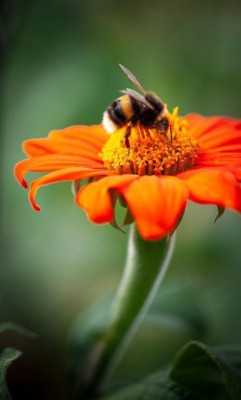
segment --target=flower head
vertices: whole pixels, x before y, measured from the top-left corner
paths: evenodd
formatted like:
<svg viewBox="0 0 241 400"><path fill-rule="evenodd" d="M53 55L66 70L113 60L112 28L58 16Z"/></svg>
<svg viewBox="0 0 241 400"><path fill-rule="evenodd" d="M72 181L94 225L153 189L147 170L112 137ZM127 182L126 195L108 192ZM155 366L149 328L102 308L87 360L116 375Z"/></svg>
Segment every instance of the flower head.
<svg viewBox="0 0 241 400"><path fill-rule="evenodd" d="M167 115L172 124L167 137L154 129L145 129L139 124L132 128L127 148L124 138L126 128L121 128L110 136L101 125L87 126L71 126L65 129L53 131L46 138L26 140L23 144L23 148L28 158L15 165L15 176L23 187L28 188L25 178L26 172L46 172L46 174L32 181L29 192L29 200L34 210L41 210L35 199L38 190L41 186L62 181L73 181L81 184L76 186L75 202L86 211L91 221L98 223L111 223L115 226L115 205L118 197L128 210L124 223L135 220L142 238L152 240L158 239L172 232L178 223L189 199L202 204L214 204L223 209L227 207L241 213L241 189L239 183L241 179L241 120L225 117L206 117L195 114L189 115L184 118L178 117L177 108ZM83 179L85 184L81 186Z"/></svg>

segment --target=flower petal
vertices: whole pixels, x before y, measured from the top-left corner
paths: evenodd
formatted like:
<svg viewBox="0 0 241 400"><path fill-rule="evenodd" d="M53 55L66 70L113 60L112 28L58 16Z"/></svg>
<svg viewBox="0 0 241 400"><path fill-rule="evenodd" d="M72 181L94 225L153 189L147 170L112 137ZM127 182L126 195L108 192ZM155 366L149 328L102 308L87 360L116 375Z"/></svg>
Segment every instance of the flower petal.
<svg viewBox="0 0 241 400"><path fill-rule="evenodd" d="M119 191L121 187L122 188L126 186L135 180L139 179L139 176L126 174L127 175L118 175L105 177L97 181L91 183L80 189L76 196L76 203L87 212L88 216L92 222L99 223L104 223L111 222L114 218L114 213L111 195L110 192L111 189L115 189Z"/></svg>
<svg viewBox="0 0 241 400"><path fill-rule="evenodd" d="M240 177L241 161L241 121L235 118L223 117L206 117L195 114L185 117L189 124L189 130L193 137L197 140L200 147L198 157L195 164L198 166L208 167L209 166L231 167L233 172L235 170L235 176Z"/></svg>
<svg viewBox="0 0 241 400"><path fill-rule="evenodd" d="M109 134L104 129L102 124L97 124L99 125L73 125L61 130L54 130L50 132L49 137L51 138L60 137L64 137L70 139L77 139L77 140L81 139L90 143L91 143L97 147L99 147L100 143L103 145L109 137Z"/></svg>
<svg viewBox="0 0 241 400"><path fill-rule="evenodd" d="M27 172L43 172L59 170L70 167L82 168L85 167L85 168L100 169L98 168L104 169L102 160L95 161L90 158L81 156L58 154L48 154L42 156L30 158L25 160L21 161L15 165L14 172L15 176L18 181L24 188L28 187L27 183L24 178Z"/></svg>
<svg viewBox="0 0 241 400"><path fill-rule="evenodd" d="M128 186L121 188L121 192L127 203L133 216L136 221L140 234L144 239L151 240L159 239L164 236L172 232L178 222L181 215L184 210L188 196L188 190L181 180L175 177L158 177L153 175L151 176L144 176L133 182Z"/></svg>
<svg viewBox="0 0 241 400"><path fill-rule="evenodd" d="M40 211L41 207L36 203L35 199L38 189L42 186L53 183L56 183L60 181L66 181L70 180L71 181L98 176L104 176L111 173L109 170L109 172L104 169L102 171L101 169L97 170L90 168L72 167L68 167L70 168L66 168L52 172L33 181L31 183L29 194L29 200L32 206L36 211Z"/></svg>
<svg viewBox="0 0 241 400"><path fill-rule="evenodd" d="M47 138L33 139L28 140L23 143L23 149L27 155L34 157L39 156L50 153L75 154L80 154L79 152L83 151L83 149L91 151L95 154L95 158L98 153L110 136L105 132L103 127L100 125L87 126L79 125L77 126L71 126L67 128L61 130L51 131Z"/></svg>
<svg viewBox="0 0 241 400"><path fill-rule="evenodd" d="M234 174L227 169L217 168L205 168L201 169L197 169L189 170L177 176L185 182L190 192L190 199L198 203L207 204L215 204L222 207L227 207L235 210L241 212L241 189Z"/></svg>
<svg viewBox="0 0 241 400"><path fill-rule="evenodd" d="M188 121L190 132L194 138L198 140L198 142L201 146L201 149L212 150L210 149L219 150L234 151L235 147L240 153L241 137L241 123L240 119L238 119L222 116L209 117L205 117L201 115L195 114L191 114L183 118Z"/></svg>

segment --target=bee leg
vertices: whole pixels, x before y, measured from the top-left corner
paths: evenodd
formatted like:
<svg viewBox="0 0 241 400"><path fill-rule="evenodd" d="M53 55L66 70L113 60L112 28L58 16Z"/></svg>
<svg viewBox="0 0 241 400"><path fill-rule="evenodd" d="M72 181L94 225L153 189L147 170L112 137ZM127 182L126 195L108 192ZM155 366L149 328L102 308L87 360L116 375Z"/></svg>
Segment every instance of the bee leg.
<svg viewBox="0 0 241 400"><path fill-rule="evenodd" d="M171 124L169 125L170 131L170 140L171 138L170 142L172 143L173 136L172 131L172 125Z"/></svg>
<svg viewBox="0 0 241 400"><path fill-rule="evenodd" d="M137 131L139 136L139 140L140 138L143 139L144 139L145 135L144 130L141 124L139 123L137 124L138 130Z"/></svg>
<svg viewBox="0 0 241 400"><path fill-rule="evenodd" d="M125 144L126 148L130 149L130 144L129 139L131 132L132 126L130 123L127 128L124 136Z"/></svg>
<svg viewBox="0 0 241 400"><path fill-rule="evenodd" d="M150 140L152 138L149 130L147 129L149 128L145 128L144 130L146 137L148 137Z"/></svg>

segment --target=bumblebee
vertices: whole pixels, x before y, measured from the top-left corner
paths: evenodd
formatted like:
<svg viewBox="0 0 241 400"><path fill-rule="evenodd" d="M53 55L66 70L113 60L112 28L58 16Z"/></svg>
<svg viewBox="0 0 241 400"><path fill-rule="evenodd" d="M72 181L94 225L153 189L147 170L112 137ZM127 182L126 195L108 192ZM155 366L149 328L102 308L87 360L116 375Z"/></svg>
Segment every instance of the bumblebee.
<svg viewBox="0 0 241 400"><path fill-rule="evenodd" d="M140 94L136 91L128 88L122 91L123 95L115 100L112 104L109 105L104 113L102 122L105 129L108 133L113 133L118 129L126 125L127 127L124 137L126 147L130 148L129 138L131 134L132 127L138 125L145 130L151 129L155 129L159 131L161 135L164 135L165 139L172 142L172 132L171 125L167 116L167 109L162 101L153 93L146 93L142 86L132 72L122 65L118 64L122 70L142 94ZM167 134L167 133L170 126L170 141Z"/></svg>

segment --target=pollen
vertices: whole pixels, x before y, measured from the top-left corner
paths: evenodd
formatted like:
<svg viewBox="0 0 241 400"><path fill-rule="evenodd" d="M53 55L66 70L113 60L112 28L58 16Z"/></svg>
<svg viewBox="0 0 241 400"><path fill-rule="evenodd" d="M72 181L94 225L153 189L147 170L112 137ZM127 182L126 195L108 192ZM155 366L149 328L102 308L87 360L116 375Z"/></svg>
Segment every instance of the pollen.
<svg viewBox="0 0 241 400"><path fill-rule="evenodd" d="M111 135L99 154L104 163L106 168L113 171L117 174L155 175L174 175L180 172L187 170L193 166L197 157L199 148L198 144L191 136L189 132L187 121L178 117L178 108L176 107L171 114L168 112L167 116L170 123L169 129L166 135L156 129L147 129L139 124L131 128L131 133L128 139L130 145L127 149L125 142L125 134L127 127L121 128Z"/></svg>

